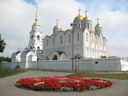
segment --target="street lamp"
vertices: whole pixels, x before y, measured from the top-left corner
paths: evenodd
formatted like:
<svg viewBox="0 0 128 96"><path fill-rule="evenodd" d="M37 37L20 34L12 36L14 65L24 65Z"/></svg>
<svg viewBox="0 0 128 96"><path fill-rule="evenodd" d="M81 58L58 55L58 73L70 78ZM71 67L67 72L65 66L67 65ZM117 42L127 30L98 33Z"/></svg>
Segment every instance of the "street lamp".
<svg viewBox="0 0 128 96"><path fill-rule="evenodd" d="M72 26L72 72L74 69L74 26L76 26L76 24L72 23L69 25Z"/></svg>

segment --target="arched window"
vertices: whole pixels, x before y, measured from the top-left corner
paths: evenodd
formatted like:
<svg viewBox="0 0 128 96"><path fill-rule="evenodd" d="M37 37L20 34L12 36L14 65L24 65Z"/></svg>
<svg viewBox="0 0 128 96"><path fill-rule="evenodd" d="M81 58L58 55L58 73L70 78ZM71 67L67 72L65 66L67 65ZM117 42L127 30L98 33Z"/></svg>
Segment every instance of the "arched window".
<svg viewBox="0 0 128 96"><path fill-rule="evenodd" d="M60 43L62 44L63 43L62 36L60 36Z"/></svg>
<svg viewBox="0 0 128 96"><path fill-rule="evenodd" d="M91 35L91 41L93 44L93 35Z"/></svg>
<svg viewBox="0 0 128 96"><path fill-rule="evenodd" d="M51 59L53 60L57 60L57 56L56 55Z"/></svg>
<svg viewBox="0 0 128 96"><path fill-rule="evenodd" d="M40 50L40 47L38 45L37 50Z"/></svg>
<svg viewBox="0 0 128 96"><path fill-rule="evenodd" d="M69 33L68 38L68 42L71 42L71 37Z"/></svg>
<svg viewBox="0 0 128 96"><path fill-rule="evenodd" d="M91 22L89 27L91 28L89 29L92 29L92 25Z"/></svg>
<svg viewBox="0 0 128 96"><path fill-rule="evenodd" d="M77 33L77 41L79 41L79 33Z"/></svg>
<svg viewBox="0 0 128 96"><path fill-rule="evenodd" d="M87 23L87 27L89 30L90 25L89 27L89 23Z"/></svg>
<svg viewBox="0 0 128 96"><path fill-rule="evenodd" d="M86 24L84 22L84 28L86 28Z"/></svg>
<svg viewBox="0 0 128 96"><path fill-rule="evenodd" d="M37 36L37 40L40 40L40 36L38 34Z"/></svg>
<svg viewBox="0 0 128 96"><path fill-rule="evenodd" d="M88 42L88 33L86 33L86 42Z"/></svg>
<svg viewBox="0 0 128 96"><path fill-rule="evenodd" d="M78 27L80 28L80 23Z"/></svg>
<svg viewBox="0 0 128 96"><path fill-rule="evenodd" d="M32 49L32 46L29 48Z"/></svg>
<svg viewBox="0 0 128 96"><path fill-rule="evenodd" d="M33 35L31 35L31 39L33 39Z"/></svg>
<svg viewBox="0 0 128 96"><path fill-rule="evenodd" d="M98 44L98 37L96 37L96 44Z"/></svg>

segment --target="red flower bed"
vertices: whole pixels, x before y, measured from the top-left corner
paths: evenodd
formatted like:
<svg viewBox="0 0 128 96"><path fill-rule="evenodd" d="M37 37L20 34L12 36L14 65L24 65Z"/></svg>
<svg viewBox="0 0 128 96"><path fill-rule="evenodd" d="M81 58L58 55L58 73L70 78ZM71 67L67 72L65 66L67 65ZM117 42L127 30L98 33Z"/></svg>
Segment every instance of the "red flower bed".
<svg viewBox="0 0 128 96"><path fill-rule="evenodd" d="M63 91L79 91L90 90L97 89L101 88L110 87L112 86L112 82L108 80L104 80L99 78L88 78L84 77L70 76L55 76L43 77L39 76L41 77L24 78L21 79L16 82L16 86L19 87L27 88L35 90L51 90L60 91L58 90Z"/></svg>

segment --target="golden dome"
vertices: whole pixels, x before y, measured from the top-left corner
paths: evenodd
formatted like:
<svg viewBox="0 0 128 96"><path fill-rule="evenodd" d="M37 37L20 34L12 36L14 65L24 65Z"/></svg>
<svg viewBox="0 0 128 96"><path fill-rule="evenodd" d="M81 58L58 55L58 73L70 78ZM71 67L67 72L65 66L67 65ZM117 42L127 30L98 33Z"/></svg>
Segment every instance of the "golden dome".
<svg viewBox="0 0 128 96"><path fill-rule="evenodd" d="M89 16L87 16L82 19L84 20L91 20Z"/></svg>
<svg viewBox="0 0 128 96"><path fill-rule="evenodd" d="M95 27L97 28L101 28L102 26L98 23Z"/></svg>
<svg viewBox="0 0 128 96"><path fill-rule="evenodd" d="M58 24L57 23L54 27L54 29L61 29L60 25Z"/></svg>
<svg viewBox="0 0 128 96"><path fill-rule="evenodd" d="M84 16L78 15L79 16L75 17L74 21L79 21L83 20Z"/></svg>

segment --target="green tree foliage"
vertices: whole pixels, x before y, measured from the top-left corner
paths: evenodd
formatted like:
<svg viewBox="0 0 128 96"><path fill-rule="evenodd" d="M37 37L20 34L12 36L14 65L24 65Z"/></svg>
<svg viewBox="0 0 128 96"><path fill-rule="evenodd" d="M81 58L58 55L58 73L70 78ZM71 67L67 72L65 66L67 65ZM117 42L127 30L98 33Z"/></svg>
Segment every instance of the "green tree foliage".
<svg viewBox="0 0 128 96"><path fill-rule="evenodd" d="M0 57L0 63L4 61L11 62L11 58L7 57Z"/></svg>
<svg viewBox="0 0 128 96"><path fill-rule="evenodd" d="M0 36L0 53L4 53L3 52L5 48L6 44L2 38L1 37L1 33Z"/></svg>

